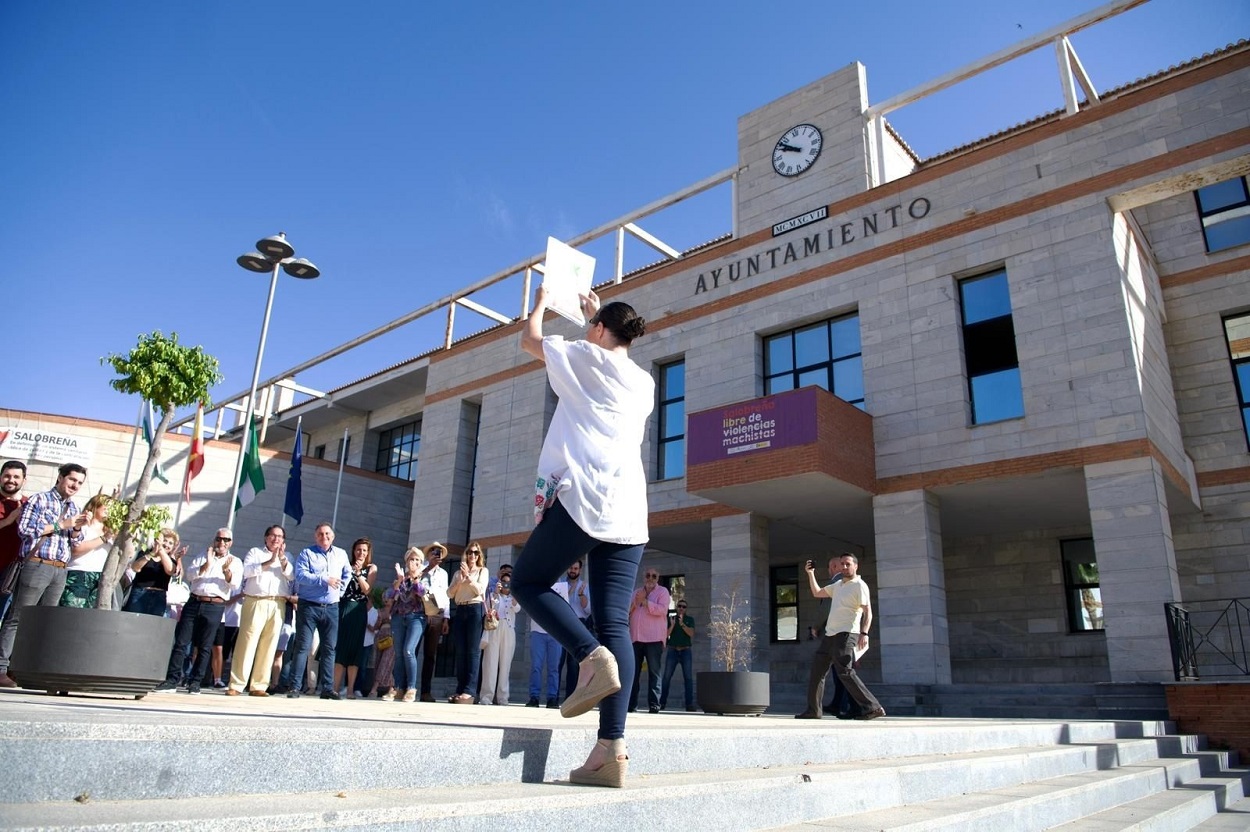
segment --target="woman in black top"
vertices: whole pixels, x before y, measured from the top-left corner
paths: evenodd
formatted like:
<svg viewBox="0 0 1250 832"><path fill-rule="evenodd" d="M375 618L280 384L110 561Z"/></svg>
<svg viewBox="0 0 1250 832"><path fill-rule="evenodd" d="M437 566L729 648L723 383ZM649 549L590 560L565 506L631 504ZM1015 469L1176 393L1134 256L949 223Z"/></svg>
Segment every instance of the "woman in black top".
<svg viewBox="0 0 1250 832"><path fill-rule="evenodd" d="M344 670L347 678L347 689L350 693L354 691L359 662L362 653L367 616L366 598L376 574L376 567L372 562L372 542L367 538L360 538L353 544L350 569L352 578L344 588L339 605L339 627L335 650L334 689L336 693L342 689Z"/></svg>
<svg viewBox="0 0 1250 832"><path fill-rule="evenodd" d="M170 579L181 572L181 559L187 551L186 545L179 548L179 535L172 529L166 528L159 533L152 548L139 554L132 563L130 568L135 574L129 594L123 609L127 611L159 616L164 616L166 609L165 595Z"/></svg>

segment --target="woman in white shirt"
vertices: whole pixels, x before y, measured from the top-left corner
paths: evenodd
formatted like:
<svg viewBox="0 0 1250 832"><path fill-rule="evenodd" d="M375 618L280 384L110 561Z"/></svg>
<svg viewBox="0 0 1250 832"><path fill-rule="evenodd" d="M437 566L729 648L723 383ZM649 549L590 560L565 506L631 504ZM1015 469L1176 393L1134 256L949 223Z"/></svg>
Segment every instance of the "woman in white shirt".
<svg viewBox="0 0 1250 832"><path fill-rule="evenodd" d="M602 307L594 292L581 296L582 309L589 322L585 340L567 341L559 336L543 337L542 326L549 299L541 285L520 342L523 349L546 364L548 379L559 400L540 453L535 500L536 527L515 564L512 589L525 611L579 661L578 686L561 705L561 714L571 718L599 705L599 738L585 764L569 774L572 783L622 787L628 763L624 735L628 696L622 695L620 678L633 678L634 660L628 625L628 607L644 545L648 541L646 483L640 448L655 398L654 379L627 356L630 344L645 333L645 322L630 305L618 301ZM598 640L552 587L580 557L585 558Z"/></svg>
<svg viewBox="0 0 1250 832"><path fill-rule="evenodd" d="M83 512L91 518L84 527L82 540L71 547L71 559L67 567L65 587L59 601L59 606L82 608L96 608L100 579L115 533L105 523L112 497L98 493L87 502Z"/></svg>

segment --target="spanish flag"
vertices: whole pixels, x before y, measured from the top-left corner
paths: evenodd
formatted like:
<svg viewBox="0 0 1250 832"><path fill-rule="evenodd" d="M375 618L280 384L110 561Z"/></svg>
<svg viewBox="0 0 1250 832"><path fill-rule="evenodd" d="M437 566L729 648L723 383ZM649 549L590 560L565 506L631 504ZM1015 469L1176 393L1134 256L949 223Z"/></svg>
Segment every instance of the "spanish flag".
<svg viewBox="0 0 1250 832"><path fill-rule="evenodd" d="M197 408L191 442L184 479L183 490L183 497L185 501L190 502L190 481L199 474L204 465L203 424L203 405L199 404Z"/></svg>

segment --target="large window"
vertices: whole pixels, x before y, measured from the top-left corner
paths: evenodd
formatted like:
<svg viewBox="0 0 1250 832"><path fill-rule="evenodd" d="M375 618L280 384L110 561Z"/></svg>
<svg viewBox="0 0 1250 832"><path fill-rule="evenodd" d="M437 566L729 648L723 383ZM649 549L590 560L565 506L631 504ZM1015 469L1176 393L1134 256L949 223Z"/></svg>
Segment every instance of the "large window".
<svg viewBox="0 0 1250 832"><path fill-rule="evenodd" d="M1195 193L1207 251L1216 252L1250 242L1250 191L1245 177L1239 177L1199 189Z"/></svg>
<svg viewBox="0 0 1250 832"><path fill-rule="evenodd" d="M1104 630L1103 610L1100 592L1099 573L1093 539L1089 538L1060 541L1069 623L1069 632L1082 632Z"/></svg>
<svg viewBox="0 0 1250 832"><path fill-rule="evenodd" d="M765 340L765 394L774 394L811 385L822 387L847 402L864 410L864 391L859 321L856 313L769 336Z"/></svg>
<svg viewBox="0 0 1250 832"><path fill-rule="evenodd" d="M375 470L400 479L415 480L417 473L421 426L419 420L380 432L377 459Z"/></svg>
<svg viewBox="0 0 1250 832"><path fill-rule="evenodd" d="M1009 290L1006 271L1001 269L995 272L959 281L965 366L968 378L973 424L983 424L1023 416L1024 409Z"/></svg>
<svg viewBox="0 0 1250 832"><path fill-rule="evenodd" d="M685 360L661 366L659 370L659 388L658 473L659 479L681 478L685 473L686 444L685 437Z"/></svg>
<svg viewBox="0 0 1250 832"><path fill-rule="evenodd" d="M1249 445L1250 443L1250 313L1224 319L1224 324L1243 427Z"/></svg>
<svg viewBox="0 0 1250 832"><path fill-rule="evenodd" d="M799 638L799 617L798 612L800 568L796 565L772 567L770 573L771 594L770 599L770 639L772 643L787 642L797 642Z"/></svg>

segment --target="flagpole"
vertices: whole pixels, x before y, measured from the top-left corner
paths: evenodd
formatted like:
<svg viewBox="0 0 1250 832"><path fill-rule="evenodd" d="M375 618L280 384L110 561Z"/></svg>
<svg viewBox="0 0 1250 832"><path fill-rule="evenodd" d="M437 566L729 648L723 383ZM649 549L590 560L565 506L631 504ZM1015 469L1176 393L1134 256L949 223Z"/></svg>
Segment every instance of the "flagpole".
<svg viewBox="0 0 1250 832"><path fill-rule="evenodd" d="M332 523L332 527L337 526L337 516L341 486L344 468L348 447L348 433L349 429L345 427L341 452L339 469L335 495Z"/></svg>
<svg viewBox="0 0 1250 832"><path fill-rule="evenodd" d="M140 400L139 409L132 438L132 443L130 447L129 454L123 480L121 497L124 499L129 487L129 477L133 460L133 455L141 427L144 408L146 402L141 395Z"/></svg>

